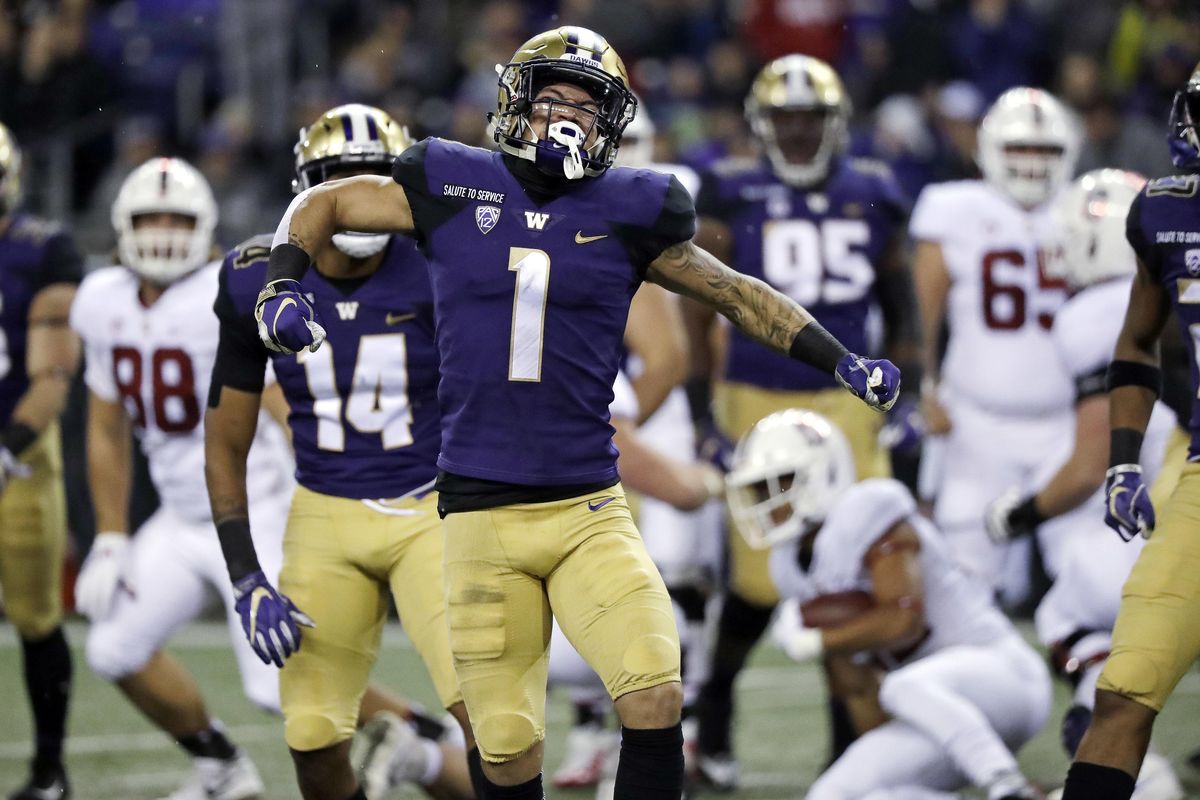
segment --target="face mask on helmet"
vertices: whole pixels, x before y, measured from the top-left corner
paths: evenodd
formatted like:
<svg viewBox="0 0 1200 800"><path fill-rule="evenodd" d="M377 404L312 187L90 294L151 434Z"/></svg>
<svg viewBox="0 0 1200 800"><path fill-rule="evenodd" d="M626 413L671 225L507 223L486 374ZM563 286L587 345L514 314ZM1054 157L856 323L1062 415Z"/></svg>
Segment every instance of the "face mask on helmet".
<svg viewBox="0 0 1200 800"><path fill-rule="evenodd" d="M624 130L617 158L620 165L634 167L646 167L654 162L656 129L646 110L639 101L639 111Z"/></svg>
<svg viewBox="0 0 1200 800"><path fill-rule="evenodd" d="M1190 172L1200 171L1200 131L1196 130L1200 122L1200 67L1197 68L1186 87L1175 94L1168 124L1168 139L1172 161L1177 168Z"/></svg>
<svg viewBox="0 0 1200 800"><path fill-rule="evenodd" d="M364 174L390 175L395 159L414 143L408 131L385 112L377 108L360 104L350 104L332 108L307 128L302 129L294 151L296 158L293 190L299 192L330 180ZM341 232L332 236L332 242L339 251L353 258L369 258L383 251L391 238L388 234Z"/></svg>
<svg viewBox="0 0 1200 800"><path fill-rule="evenodd" d="M623 131L635 114L636 102L628 87L623 64L602 37L585 29L567 27L544 33L523 44L509 64L497 67L499 84L498 111L489 116L495 139L504 152L531 161L546 174L571 180L602 174L613 162Z"/></svg>
<svg viewBox="0 0 1200 800"><path fill-rule="evenodd" d="M5 126L0 125L0 218L16 210L20 203L20 189L21 155L20 150L11 134Z"/></svg>
<svg viewBox="0 0 1200 800"><path fill-rule="evenodd" d="M840 495L854 480L854 463L844 435L826 419L815 413L793 409L765 417L739 442L726 483L728 505L738 531L753 548L764 548L799 537L819 527Z"/></svg>
<svg viewBox="0 0 1200 800"><path fill-rule="evenodd" d="M207 262L211 256L217 216L216 203L207 181L194 167L179 159L158 158L147 162L134 170L123 183L112 209L112 223L118 235L118 252L122 264L150 283L166 286Z"/></svg>
<svg viewBox="0 0 1200 800"><path fill-rule="evenodd" d="M1136 173L1113 169L1102 169L1089 172L1072 182L1055 201L1052 211L1058 243L1046 261L1046 272L1051 277L1063 278L1076 290L1107 280L1132 276L1136 271L1136 257L1126 238L1126 218L1134 200L1145 183L1145 178Z"/></svg>
<svg viewBox="0 0 1200 800"><path fill-rule="evenodd" d="M1071 179L1080 146L1080 135L1074 120L1060 102L1046 92L1022 87L1006 91L992 106L981 123L978 140L978 162L984 177L1023 207L1033 208L1048 200Z"/></svg>

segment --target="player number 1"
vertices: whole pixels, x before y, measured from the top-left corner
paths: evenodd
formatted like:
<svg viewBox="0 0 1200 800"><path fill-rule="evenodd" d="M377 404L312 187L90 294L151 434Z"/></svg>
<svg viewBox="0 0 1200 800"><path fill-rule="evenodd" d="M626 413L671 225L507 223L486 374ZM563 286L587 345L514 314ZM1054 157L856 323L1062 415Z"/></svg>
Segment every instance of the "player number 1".
<svg viewBox="0 0 1200 800"><path fill-rule="evenodd" d="M544 334L544 326L550 262L549 255L541 250L513 246L510 250L508 270L516 273L510 346L509 381L540 382Z"/></svg>

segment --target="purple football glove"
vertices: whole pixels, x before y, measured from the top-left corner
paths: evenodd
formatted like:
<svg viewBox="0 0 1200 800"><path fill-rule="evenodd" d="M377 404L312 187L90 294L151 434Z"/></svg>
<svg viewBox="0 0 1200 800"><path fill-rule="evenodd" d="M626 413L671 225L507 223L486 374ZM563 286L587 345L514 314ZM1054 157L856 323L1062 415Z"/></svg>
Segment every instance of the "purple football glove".
<svg viewBox="0 0 1200 800"><path fill-rule="evenodd" d="M1106 473L1105 492L1106 500L1105 523L1127 542L1139 534L1146 538L1151 537L1155 524L1155 516L1148 489L1143 481L1142 470L1139 464L1123 464L1110 468Z"/></svg>
<svg viewBox="0 0 1200 800"><path fill-rule="evenodd" d="M254 651L264 663L282 667L287 658L299 649L301 640L300 626L315 627L314 621L297 608L290 599L276 591L260 569L240 579L233 586L236 608L240 616L244 632Z"/></svg>
<svg viewBox="0 0 1200 800"><path fill-rule="evenodd" d="M728 474L734 453L735 445L717 426L714 420L708 418L697 422L696 441L696 457L714 466L723 474Z"/></svg>
<svg viewBox="0 0 1200 800"><path fill-rule="evenodd" d="M835 376L842 385L876 411L889 411L898 398L901 375L897 367L889 361L884 359L875 360L867 359L852 353L848 353L839 360L835 370Z"/></svg>
<svg viewBox="0 0 1200 800"><path fill-rule="evenodd" d="M315 309L307 298L299 282L291 279L282 279L270 282L263 289L256 300L255 315L260 339L269 350L286 353L294 353L306 348L314 353L326 337L325 329L320 325Z"/></svg>
<svg viewBox="0 0 1200 800"><path fill-rule="evenodd" d="M912 453L918 450L927 432L927 425L921 412L919 403L915 401L903 401L894 406L888 414L887 421L880 431L878 441L880 446L899 453Z"/></svg>

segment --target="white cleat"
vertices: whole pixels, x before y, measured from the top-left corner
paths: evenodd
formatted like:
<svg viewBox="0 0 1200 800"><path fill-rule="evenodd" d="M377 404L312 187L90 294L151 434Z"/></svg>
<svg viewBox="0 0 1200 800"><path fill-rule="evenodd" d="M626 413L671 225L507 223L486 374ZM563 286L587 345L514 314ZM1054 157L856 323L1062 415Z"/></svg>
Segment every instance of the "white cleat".
<svg viewBox="0 0 1200 800"><path fill-rule="evenodd" d="M413 726L390 712L379 712L365 724L360 734L358 751L352 760L357 766L357 774L365 794L371 798L382 798L394 788L419 781L429 766L428 755L424 745Z"/></svg>
<svg viewBox="0 0 1200 800"><path fill-rule="evenodd" d="M1183 788L1169 760L1162 754L1152 751L1146 753L1131 800L1182 800L1186 796Z"/></svg>
<svg viewBox="0 0 1200 800"><path fill-rule="evenodd" d="M192 777L188 782L163 800L257 800L263 796L265 787L255 766L248 756L239 751L233 759L225 760L210 758L194 758Z"/></svg>
<svg viewBox="0 0 1200 800"><path fill-rule="evenodd" d="M731 754L725 753L711 755L698 753L695 760L696 772L699 781L708 785L715 791L724 793L736 790L740 784L740 768L739 763Z"/></svg>
<svg viewBox="0 0 1200 800"><path fill-rule="evenodd" d="M568 734L566 740L566 753L562 762L551 778L555 788L577 788L597 785L604 773L605 761L619 744L619 734L608 731L598 725L590 724L574 727Z"/></svg>

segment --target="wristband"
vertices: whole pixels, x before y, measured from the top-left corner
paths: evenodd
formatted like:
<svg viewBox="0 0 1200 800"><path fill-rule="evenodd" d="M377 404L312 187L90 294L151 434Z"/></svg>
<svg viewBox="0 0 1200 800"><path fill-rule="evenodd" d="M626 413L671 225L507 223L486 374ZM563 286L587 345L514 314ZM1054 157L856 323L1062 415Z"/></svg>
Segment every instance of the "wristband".
<svg viewBox="0 0 1200 800"><path fill-rule="evenodd" d="M790 346L788 353L791 358L807 363L830 374L834 373L841 358L849 352L842 344L817 322L813 320L803 327L795 336Z"/></svg>
<svg viewBox="0 0 1200 800"><path fill-rule="evenodd" d="M1153 391L1156 397L1161 394L1161 370L1157 367L1138 362L1123 360L1114 360L1109 364L1106 380L1107 390L1110 392L1116 388L1129 385L1142 387Z"/></svg>
<svg viewBox="0 0 1200 800"><path fill-rule="evenodd" d="M1036 507L1036 495L1029 497L1010 512L1009 523L1012 528L1019 531L1033 531L1047 519Z"/></svg>
<svg viewBox="0 0 1200 800"><path fill-rule="evenodd" d="M13 419L0 435L0 445L16 456L19 456L37 440L39 434L31 426Z"/></svg>
<svg viewBox="0 0 1200 800"><path fill-rule="evenodd" d="M697 422L708 420L712 418L711 401L711 383L706 377L691 377L685 382L684 386L692 421Z"/></svg>
<svg viewBox="0 0 1200 800"><path fill-rule="evenodd" d="M1110 456L1109 463L1110 467L1128 464L1140 464L1140 452L1144 434L1131 428L1123 427L1112 429L1110 437Z"/></svg>
<svg viewBox="0 0 1200 800"><path fill-rule="evenodd" d="M310 257L301 247L288 243L283 243L271 249L264 285L268 285L274 281L286 279L300 281L309 268L311 261Z"/></svg>
<svg viewBox="0 0 1200 800"><path fill-rule="evenodd" d="M216 523L217 532L223 554L231 580L235 584L250 574L261 570L256 554L251 536L248 516L238 516L225 519Z"/></svg>

